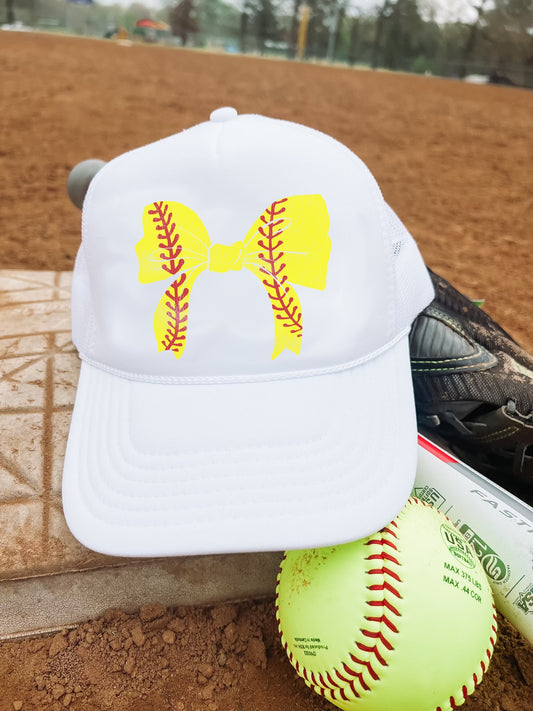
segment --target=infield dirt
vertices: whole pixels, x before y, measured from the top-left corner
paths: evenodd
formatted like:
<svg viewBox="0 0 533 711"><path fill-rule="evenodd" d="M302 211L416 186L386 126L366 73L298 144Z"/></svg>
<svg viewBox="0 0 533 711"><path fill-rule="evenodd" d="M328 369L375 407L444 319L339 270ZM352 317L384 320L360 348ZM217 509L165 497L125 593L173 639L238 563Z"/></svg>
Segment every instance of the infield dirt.
<svg viewBox="0 0 533 711"><path fill-rule="evenodd" d="M448 80L137 45L127 47L109 42L41 34L1 32L0 65L3 104L0 116L0 224L1 268L71 270L80 240L80 213L68 201L65 186L70 169L79 161L92 157L107 159L205 120L214 108L231 104L241 113L259 113L300 122L325 132L346 144L366 162L389 202L413 234L428 265L469 296L486 299L485 309L526 349L533 350L531 217L532 93L510 88L471 85ZM150 604L133 617L117 611L54 637L0 644L0 711L47 709L139 711L315 711L334 708L313 694L295 675L277 641L272 600L206 608L167 610ZM506 621L500 619L500 634L493 661L485 680L463 708L473 711L531 711L533 707L533 649Z"/></svg>

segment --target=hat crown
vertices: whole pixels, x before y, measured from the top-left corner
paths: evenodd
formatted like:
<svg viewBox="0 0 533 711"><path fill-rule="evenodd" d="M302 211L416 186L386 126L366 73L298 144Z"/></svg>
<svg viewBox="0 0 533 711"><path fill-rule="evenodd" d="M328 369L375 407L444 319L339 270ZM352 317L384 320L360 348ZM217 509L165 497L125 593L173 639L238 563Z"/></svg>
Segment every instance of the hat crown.
<svg viewBox="0 0 533 711"><path fill-rule="evenodd" d="M395 252L388 231L388 211L375 180L361 160L336 140L301 125L254 115L237 116L227 110L216 119L111 160L94 178L84 203L83 236L73 287L73 337L83 358L135 378L267 378L339 368L364 359L395 341L427 300L401 315ZM411 265L413 281L428 278L419 255ZM406 230L403 241L413 243Z"/></svg>

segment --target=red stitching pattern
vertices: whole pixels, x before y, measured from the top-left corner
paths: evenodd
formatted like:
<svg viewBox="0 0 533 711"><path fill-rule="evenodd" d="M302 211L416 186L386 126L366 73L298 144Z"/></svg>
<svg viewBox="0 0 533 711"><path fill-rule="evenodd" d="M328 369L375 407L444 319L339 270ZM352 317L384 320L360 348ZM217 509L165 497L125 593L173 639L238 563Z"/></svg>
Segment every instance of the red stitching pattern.
<svg viewBox="0 0 533 711"><path fill-rule="evenodd" d="M378 560L383 561L383 565L367 570L365 574L382 576L382 582L367 586L370 590L383 592L382 599L365 601L370 608L381 608L381 614L373 616L365 616L364 620L380 624L379 630L361 629L362 636L370 640L375 640L376 644L355 642L355 646L369 656L366 660L350 653L350 658L354 666L343 662L341 669L333 668L323 674L319 672L310 672L304 667L296 666L292 653L288 652L290 661L309 686L317 693L327 698L336 699L338 694L343 700L350 701L345 692L349 689L355 698L361 698L360 690L370 691L370 687L365 678L366 673L375 681L379 681L380 666L388 666L386 661L378 648L378 643L391 652L394 648L390 634L398 634L395 618L401 616L399 610L387 599L386 594L401 598L401 593L393 583L385 580L385 575L400 583L399 571L401 567L397 556L390 551L398 552L395 542L390 540L386 536L399 539L394 529L399 528L396 519L364 545L379 545L383 549L378 553L373 553L366 558L367 561ZM489 645L476 673L472 674L474 689L479 685L485 673L493 653L497 631L497 619L496 610L493 603L493 635L489 639ZM444 707L438 706L434 711L453 711L463 704L469 694L468 685L461 686L459 702L452 694ZM407 503L433 508L427 503L412 497ZM279 631L283 643L283 633L279 616L279 606L276 606L276 615ZM288 651L288 644L284 641L284 648ZM342 683L341 685L333 678L332 674ZM281 567L277 577L280 582ZM283 560L287 557L285 553Z"/></svg>
<svg viewBox="0 0 533 711"><path fill-rule="evenodd" d="M261 266L260 271L272 279L265 278L262 282L266 288L274 313L277 320L283 321L283 327L291 329L290 334L296 334L296 338L301 338L303 328L301 311L297 305L293 305L294 297L287 298L288 288L285 284L288 278L286 274L282 274L287 264L280 261L285 254L281 249L283 242L280 236L284 230L277 228L282 224L283 219L274 219L285 213L285 207L277 207L288 200L284 198L272 203L264 212L260 218L265 226L259 227L259 232L262 238L256 244L266 251L258 254L259 260L263 261L267 266Z"/></svg>
<svg viewBox="0 0 533 711"><path fill-rule="evenodd" d="M390 652L393 648L393 647L389 640L386 639L381 631L375 632L371 632L367 630L362 630L363 635L373 639L378 639ZM361 649L361 645L357 645L360 647ZM385 665L387 663L383 662Z"/></svg>
<svg viewBox="0 0 533 711"><path fill-rule="evenodd" d="M349 678L343 677L337 669L333 670L340 680L348 684L352 692L356 698L360 698L360 692L356 689L355 684L355 678ZM340 687L341 689L344 687Z"/></svg>
<svg viewBox="0 0 533 711"><path fill-rule="evenodd" d="M158 243L158 247L164 251L159 253L160 259L167 263L161 263L161 268L170 274L175 275L183 268L184 260L179 256L182 250L182 246L178 244L180 235L175 231L176 225L173 219L173 213L169 211L168 203L161 202L153 202L155 209L147 211L149 215L154 215L153 220L156 230L160 232L159 236L162 241Z"/></svg>
<svg viewBox="0 0 533 711"><path fill-rule="evenodd" d="M326 676L330 685L333 687L338 688L342 688L331 676L329 672L326 672Z"/></svg>
<svg viewBox="0 0 533 711"><path fill-rule="evenodd" d="M368 540L367 545L368 545L372 544L389 546L394 549L397 550L397 549L394 543L390 541L386 540L373 539L369 541Z"/></svg>
<svg viewBox="0 0 533 711"><path fill-rule="evenodd" d="M395 618L401 617L399 610L388 598L392 596L397 599L401 599L402 595L396 584L402 582L399 574L400 566L397 553L398 549L395 542L398 538L396 530L398 522L394 521L381 530L379 538L370 539L365 545L380 545L381 551L377 554L370 554L365 560L372 561L381 559L382 565L366 571L368 575L375 575L379 577L379 582L369 584L367 589L383 593L381 599L366 601L369 607L379 607L383 610L380 616L366 616L367 622L379 622L380 627L377 631L369 629L361 629L362 635L370 640L375 640L375 644L358 642L357 648L369 656L366 660L351 656L360 665L365 667L372 678L376 681L380 679L376 663L382 666L388 666L386 661L378 646L378 642L389 651L393 650L394 646L391 640L391 634L398 634L398 629ZM387 576L393 580L387 580Z"/></svg>
<svg viewBox="0 0 533 711"><path fill-rule="evenodd" d="M395 619L401 616L399 611L390 599L401 599L401 593L396 584L401 584L400 572L401 568L398 558L396 522L392 522L364 545L374 548L365 559L370 565L365 574L370 576L367 587L370 591L382 593L375 599L365 601L370 613L364 617L368 625L360 630L361 638L353 643L358 652L350 655L350 660L323 672L307 670L302 664L297 666L292 654L288 652L290 661L309 686L323 696L327 695L333 700L341 698L348 701L347 691L354 698L361 698L361 691L369 691L372 683L379 680L379 670L387 665L383 650L392 651L394 647L392 637L399 632ZM288 650L288 643L284 640L279 614L279 605L276 609L276 615L283 646ZM379 608L379 614L373 614L374 608ZM376 553L375 546L379 547Z"/></svg>
<svg viewBox="0 0 533 711"><path fill-rule="evenodd" d="M184 347L186 337L189 302L185 300L189 293L189 289L185 288L180 292L180 288L186 280L186 275L182 274L177 280L172 283L165 293L169 300L164 303L169 310L165 313L168 318L166 332L161 344L165 350L170 350L177 353Z"/></svg>
<svg viewBox="0 0 533 711"><path fill-rule="evenodd" d="M398 628L384 615L379 616L381 617L373 617L367 616L366 619L370 621L378 622L385 625L389 629L396 634L398 632ZM398 611L396 611L395 614L399 615Z"/></svg>

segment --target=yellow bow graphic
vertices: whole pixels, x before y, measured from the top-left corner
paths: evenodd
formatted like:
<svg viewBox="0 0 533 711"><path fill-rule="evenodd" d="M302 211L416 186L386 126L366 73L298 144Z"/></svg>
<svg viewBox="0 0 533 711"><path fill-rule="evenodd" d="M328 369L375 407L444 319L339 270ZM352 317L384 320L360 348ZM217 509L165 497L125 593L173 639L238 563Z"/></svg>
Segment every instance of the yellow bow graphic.
<svg viewBox="0 0 533 711"><path fill-rule="evenodd" d="M246 268L259 278L265 289L273 309L275 331L272 359L276 358L285 348L299 354L303 329L301 305L291 283L321 290L325 289L331 241L328 235L329 217L324 199L319 195L303 195L280 199L268 206L250 228L244 240L229 245L211 244L206 228L196 213L185 205L175 202L155 202L145 207L143 214L144 236L135 246L139 262L139 282L146 283L176 277L165 291L156 308L153 323L159 351L171 350L177 359L182 356L186 344L189 302L192 287L199 274L205 270L224 272Z"/></svg>

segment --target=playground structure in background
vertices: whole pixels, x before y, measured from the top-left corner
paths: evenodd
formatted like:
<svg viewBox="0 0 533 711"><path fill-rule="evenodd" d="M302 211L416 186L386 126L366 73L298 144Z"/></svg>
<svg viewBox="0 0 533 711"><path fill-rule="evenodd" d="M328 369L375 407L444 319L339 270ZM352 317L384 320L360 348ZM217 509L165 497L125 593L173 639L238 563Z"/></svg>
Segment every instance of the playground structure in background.
<svg viewBox="0 0 533 711"><path fill-rule="evenodd" d="M171 36L171 28L167 23L146 18L137 21L131 34L123 27L112 27L105 33L104 38L109 39L118 40L122 42L134 39L152 43L156 43Z"/></svg>

